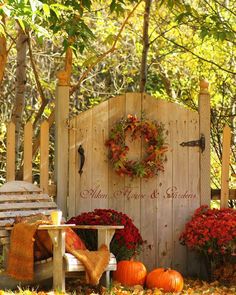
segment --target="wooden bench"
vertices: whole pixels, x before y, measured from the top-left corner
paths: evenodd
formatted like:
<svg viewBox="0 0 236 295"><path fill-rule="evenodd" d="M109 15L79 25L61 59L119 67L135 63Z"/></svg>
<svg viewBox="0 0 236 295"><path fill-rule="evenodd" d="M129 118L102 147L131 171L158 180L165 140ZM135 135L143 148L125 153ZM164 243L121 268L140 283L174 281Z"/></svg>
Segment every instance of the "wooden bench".
<svg viewBox="0 0 236 295"><path fill-rule="evenodd" d="M42 193L38 187L30 183L19 181L14 181L4 184L0 189L0 244L3 248L3 265L6 266L7 262L7 257L9 249L10 239L10 231L16 217L22 216L23 217L35 214L42 213L48 217L53 209L54 211L57 207L56 203L47 195ZM38 284L42 281L47 279L53 276L53 288L59 290L65 291L65 279L66 273L84 271L83 265L72 255L68 253L65 253L65 229L68 225L62 225L58 226L50 225L40 225L38 230L47 230L53 242L53 258L34 263L34 282L21 282L9 277L4 271L0 275L0 289L12 289L20 285L33 285ZM124 226L80 226L70 225L73 228L94 229L98 230L98 245L105 244L109 247L110 242L114 234L116 229L120 229ZM106 285L109 285L110 271L116 270L116 260L115 255L111 254L109 263L105 271L106 273Z"/></svg>

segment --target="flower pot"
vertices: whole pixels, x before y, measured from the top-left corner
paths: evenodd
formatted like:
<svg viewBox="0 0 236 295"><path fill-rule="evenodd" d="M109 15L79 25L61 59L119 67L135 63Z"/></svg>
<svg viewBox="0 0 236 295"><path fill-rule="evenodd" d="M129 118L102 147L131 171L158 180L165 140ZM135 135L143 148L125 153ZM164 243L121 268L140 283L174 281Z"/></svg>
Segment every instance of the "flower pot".
<svg viewBox="0 0 236 295"><path fill-rule="evenodd" d="M236 285L236 257L232 255L231 259L227 259L227 261L223 261L222 263L212 263L211 275L211 279L214 280L216 280L223 284L228 285Z"/></svg>
<svg viewBox="0 0 236 295"><path fill-rule="evenodd" d="M223 257L225 256L218 257L214 257L214 259L208 259L210 258L206 256L205 255L204 260L205 267L207 271L207 280L210 281L218 281L223 284L226 285L235 285L236 283L236 256L231 256Z"/></svg>

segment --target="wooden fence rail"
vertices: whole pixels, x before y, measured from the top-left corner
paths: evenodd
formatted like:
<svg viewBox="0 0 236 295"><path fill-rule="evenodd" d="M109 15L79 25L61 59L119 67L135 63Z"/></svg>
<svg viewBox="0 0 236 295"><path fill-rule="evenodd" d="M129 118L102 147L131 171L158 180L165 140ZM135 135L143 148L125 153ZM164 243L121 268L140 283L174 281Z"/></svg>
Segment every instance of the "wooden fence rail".
<svg viewBox="0 0 236 295"><path fill-rule="evenodd" d="M40 187L44 193L49 193L50 188L49 187L49 124L46 120L41 123L40 128ZM28 122L24 127L24 143L23 152L24 156L23 165L23 180L25 181L32 182L33 177L32 174L32 170L33 156L32 152L33 142L33 127L31 122ZM15 180L16 173L15 156L15 148L16 150L15 141L15 124L11 121L7 126L7 150L6 173L6 180L9 181Z"/></svg>
<svg viewBox="0 0 236 295"><path fill-rule="evenodd" d="M211 189L211 199L214 200L221 200L221 189ZM229 191L228 200L236 200L236 189L230 189Z"/></svg>

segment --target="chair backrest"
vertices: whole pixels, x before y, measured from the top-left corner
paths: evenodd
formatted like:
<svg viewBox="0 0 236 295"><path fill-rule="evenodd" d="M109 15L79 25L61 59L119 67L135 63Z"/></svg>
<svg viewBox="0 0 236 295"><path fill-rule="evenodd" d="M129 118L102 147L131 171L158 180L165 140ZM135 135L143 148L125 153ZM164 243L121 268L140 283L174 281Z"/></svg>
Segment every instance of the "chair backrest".
<svg viewBox="0 0 236 295"><path fill-rule="evenodd" d="M57 207L56 203L46 194L42 193L41 189L34 184L23 181L10 181L3 185L0 189L0 243L3 244L8 241L4 238L8 238L9 232L5 230L5 226L11 226L14 222L16 217L24 217L40 213L44 214L49 216L52 210L56 209Z"/></svg>

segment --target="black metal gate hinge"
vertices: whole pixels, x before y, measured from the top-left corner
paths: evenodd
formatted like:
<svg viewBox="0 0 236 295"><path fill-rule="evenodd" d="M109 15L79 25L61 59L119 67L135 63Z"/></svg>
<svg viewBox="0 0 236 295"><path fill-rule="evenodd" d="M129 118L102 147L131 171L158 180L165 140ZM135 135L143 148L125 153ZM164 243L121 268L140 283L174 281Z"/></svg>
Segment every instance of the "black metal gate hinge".
<svg viewBox="0 0 236 295"><path fill-rule="evenodd" d="M194 140L186 142L183 142L179 144L184 147L184 146L191 147L199 146L201 150L202 153L205 149L205 136L203 135L202 134L199 140Z"/></svg>

